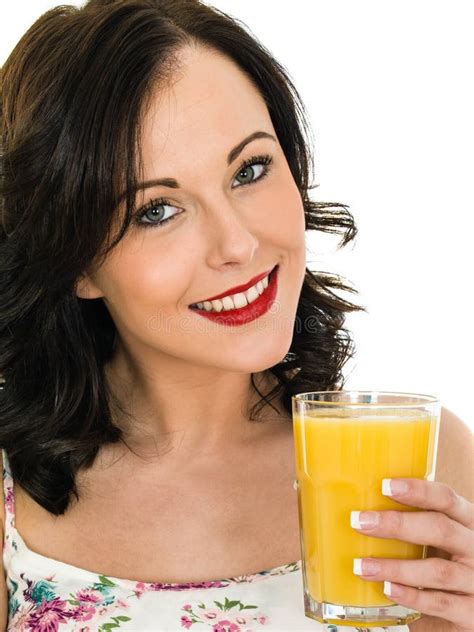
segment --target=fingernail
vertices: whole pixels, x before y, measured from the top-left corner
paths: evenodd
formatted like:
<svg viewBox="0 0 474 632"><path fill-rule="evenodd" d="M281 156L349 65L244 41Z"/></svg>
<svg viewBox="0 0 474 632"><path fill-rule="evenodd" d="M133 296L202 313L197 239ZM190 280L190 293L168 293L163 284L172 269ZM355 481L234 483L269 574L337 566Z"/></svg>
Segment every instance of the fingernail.
<svg viewBox="0 0 474 632"><path fill-rule="evenodd" d="M359 529L369 529L377 526L379 522L379 513L372 511L351 511L350 522L352 528Z"/></svg>
<svg viewBox="0 0 474 632"><path fill-rule="evenodd" d="M404 481L395 479L383 479L382 484L382 494L387 496L402 495L408 492L408 483Z"/></svg>
<svg viewBox="0 0 474 632"><path fill-rule="evenodd" d="M379 562L375 560L363 558L354 558L353 563L353 570L354 574L367 576L370 575L374 575L380 572L381 566Z"/></svg>
<svg viewBox="0 0 474 632"><path fill-rule="evenodd" d="M387 596L394 597L400 596L401 592L401 591L398 585L391 584L393 583L389 581L384 581L384 586L383 591Z"/></svg>

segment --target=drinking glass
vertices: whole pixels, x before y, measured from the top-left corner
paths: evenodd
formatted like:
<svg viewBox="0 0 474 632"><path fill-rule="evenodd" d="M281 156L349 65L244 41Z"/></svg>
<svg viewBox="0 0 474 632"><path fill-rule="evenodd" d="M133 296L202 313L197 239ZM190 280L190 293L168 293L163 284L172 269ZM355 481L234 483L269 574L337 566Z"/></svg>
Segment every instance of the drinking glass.
<svg viewBox="0 0 474 632"><path fill-rule="evenodd" d="M406 624L420 618L421 614L415 610L395 603L383 593L383 582L366 581L353 573L353 559L366 557L408 559L425 559L428 547L393 539L376 538L358 532L350 526L351 510L375 510L420 511L415 507L401 504L382 494L382 479L404 477L434 480L440 419L440 400L429 395L380 391L340 391L301 392L292 397L293 425L301 550L305 615L320 622L351 626L394 626Z"/></svg>

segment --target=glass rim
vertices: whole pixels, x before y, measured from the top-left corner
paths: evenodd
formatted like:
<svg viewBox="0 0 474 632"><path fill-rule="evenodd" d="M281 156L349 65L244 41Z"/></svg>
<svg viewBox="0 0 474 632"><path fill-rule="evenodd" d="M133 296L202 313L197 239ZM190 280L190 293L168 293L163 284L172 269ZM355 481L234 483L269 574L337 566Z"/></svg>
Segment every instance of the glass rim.
<svg viewBox="0 0 474 632"><path fill-rule="evenodd" d="M431 395L415 393L390 391L368 390L360 390L355 389L349 390L310 391L293 395L291 399L296 403L303 402L319 405L360 408L366 407L371 409L378 408L416 408L420 406L432 404L441 403L441 401L438 397ZM309 395L320 395L326 395L336 394L345 395L387 395L395 399L391 402L376 403L366 402L351 402L350 399L338 401L316 400L306 397ZM418 401L414 402L404 401L404 398L417 398Z"/></svg>

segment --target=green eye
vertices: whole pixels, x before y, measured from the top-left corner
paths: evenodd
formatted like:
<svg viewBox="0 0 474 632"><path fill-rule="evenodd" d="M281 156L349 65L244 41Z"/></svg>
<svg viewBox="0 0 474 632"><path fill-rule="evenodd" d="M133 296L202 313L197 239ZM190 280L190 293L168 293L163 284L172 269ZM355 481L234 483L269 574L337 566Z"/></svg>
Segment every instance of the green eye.
<svg viewBox="0 0 474 632"><path fill-rule="evenodd" d="M240 166L239 171L235 178L237 178L244 174L244 178L246 181L241 184L252 184L260 180L268 174L269 170L269 166L272 162L272 157L267 155L257 156L251 158L247 160ZM254 166L262 166L262 170L261 175L256 178L253 177L255 173Z"/></svg>
<svg viewBox="0 0 474 632"><path fill-rule="evenodd" d="M136 222L137 220L138 225L146 228L152 226L162 226L182 213L183 211L177 212L168 217L164 218L165 212L159 208L167 206L173 208L177 208L168 200L164 198L152 199L149 203L140 210Z"/></svg>

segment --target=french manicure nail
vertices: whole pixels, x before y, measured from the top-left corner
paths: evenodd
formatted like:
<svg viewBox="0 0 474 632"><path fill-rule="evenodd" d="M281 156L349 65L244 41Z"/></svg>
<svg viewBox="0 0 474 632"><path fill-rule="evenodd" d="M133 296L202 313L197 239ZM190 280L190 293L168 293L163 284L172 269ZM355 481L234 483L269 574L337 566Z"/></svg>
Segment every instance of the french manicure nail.
<svg viewBox="0 0 474 632"><path fill-rule="evenodd" d="M379 513L372 511L351 511L350 522L352 528L359 529L368 529L373 528L377 526L379 522Z"/></svg>
<svg viewBox="0 0 474 632"><path fill-rule="evenodd" d="M384 581L384 586L383 590L384 594L389 595L387 596L392 596L392 586L390 581Z"/></svg>
<svg viewBox="0 0 474 632"><path fill-rule="evenodd" d="M408 492L408 484L404 481L399 480L395 479L383 479L382 484L382 494L387 496L400 495L404 494Z"/></svg>
<svg viewBox="0 0 474 632"><path fill-rule="evenodd" d="M384 586L383 590L384 594L385 594L390 597L400 597L402 593L402 590L400 586L389 581L384 581Z"/></svg>
<svg viewBox="0 0 474 632"><path fill-rule="evenodd" d="M353 563L353 570L354 574L367 576L376 574L380 572L381 566L379 562L375 560L363 558L354 558Z"/></svg>

